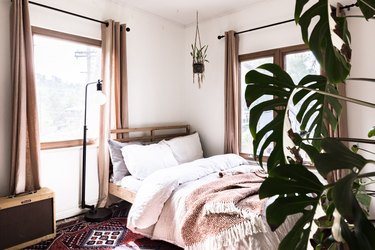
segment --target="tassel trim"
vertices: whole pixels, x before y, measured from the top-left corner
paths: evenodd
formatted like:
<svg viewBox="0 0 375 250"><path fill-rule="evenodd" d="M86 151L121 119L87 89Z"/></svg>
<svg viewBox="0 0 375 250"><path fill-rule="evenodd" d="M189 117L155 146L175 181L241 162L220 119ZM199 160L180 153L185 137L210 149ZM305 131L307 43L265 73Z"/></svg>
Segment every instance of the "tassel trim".
<svg viewBox="0 0 375 250"><path fill-rule="evenodd" d="M223 247L232 246L249 235L253 235L259 233L265 232L267 231L260 216L253 216L252 218L225 230L214 236L208 237L204 241L196 243L190 246L185 247L186 250L192 250L213 249L222 249Z"/></svg>
<svg viewBox="0 0 375 250"><path fill-rule="evenodd" d="M251 211L243 209L237 208L233 202L212 202L204 205L203 211L205 216L211 214L218 214L220 213L232 215L237 215L242 218L248 219L252 219L255 217L253 216L258 216L258 215Z"/></svg>

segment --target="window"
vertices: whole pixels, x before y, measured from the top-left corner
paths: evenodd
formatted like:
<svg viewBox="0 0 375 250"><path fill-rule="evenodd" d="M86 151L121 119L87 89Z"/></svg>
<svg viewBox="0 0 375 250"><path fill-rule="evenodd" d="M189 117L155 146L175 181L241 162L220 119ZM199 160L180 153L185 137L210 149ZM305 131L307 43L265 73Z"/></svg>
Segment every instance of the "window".
<svg viewBox="0 0 375 250"><path fill-rule="evenodd" d="M84 104L84 97L85 87L87 83L97 81L101 76L101 42L96 40L80 37L33 27L34 57L36 85L39 119L40 139L42 144L42 148L50 148L72 146L80 145L83 134ZM88 138L97 138L98 134L99 105L95 105L94 100L96 87L88 88L87 110Z"/></svg>
<svg viewBox="0 0 375 250"><path fill-rule="evenodd" d="M241 100L240 109L241 107L240 114L240 153L245 157L253 154L252 138L249 129L249 110L247 107L245 99L245 88L246 90L245 76L247 72L265 63L275 63L281 66L284 70L290 74L294 82L298 83L302 78L308 74L320 74L320 66L312 53L303 45L295 46L284 48L242 55L239 56L240 64L240 88ZM271 111L269 111L261 117L260 123L258 125L258 129L260 129L271 120L273 119L273 115ZM299 125L296 120L292 120L292 127L294 131L299 132ZM271 145L265 152L265 155L269 155L272 149ZM291 111L298 109L298 107L292 107ZM270 96L265 96L261 98L273 98Z"/></svg>

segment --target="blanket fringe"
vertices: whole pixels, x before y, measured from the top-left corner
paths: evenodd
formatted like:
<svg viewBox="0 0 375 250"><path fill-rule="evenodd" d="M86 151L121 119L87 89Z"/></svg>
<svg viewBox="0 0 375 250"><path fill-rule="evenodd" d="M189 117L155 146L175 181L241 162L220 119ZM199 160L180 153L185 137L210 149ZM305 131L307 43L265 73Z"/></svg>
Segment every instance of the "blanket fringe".
<svg viewBox="0 0 375 250"><path fill-rule="evenodd" d="M265 226L261 217L254 214L252 215L254 216L246 220L241 223L234 226L225 230L218 234L207 238L203 241L196 243L190 246L185 247L186 250L192 250L213 249L222 249L223 247L232 246L241 240L250 235L257 234L257 233L266 232L267 230Z"/></svg>
<svg viewBox="0 0 375 250"><path fill-rule="evenodd" d="M237 215L240 217L247 219L251 219L255 216L258 216L251 211L243 209L238 208L233 202L212 202L204 205L203 212L204 210L204 215L215 214L223 213L226 214Z"/></svg>

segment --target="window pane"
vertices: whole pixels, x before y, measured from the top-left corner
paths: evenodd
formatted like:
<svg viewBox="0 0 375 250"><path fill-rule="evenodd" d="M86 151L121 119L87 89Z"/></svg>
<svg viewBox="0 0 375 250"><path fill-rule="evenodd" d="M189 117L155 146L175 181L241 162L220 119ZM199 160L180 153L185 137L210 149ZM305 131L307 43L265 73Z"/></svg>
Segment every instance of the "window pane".
<svg viewBox="0 0 375 250"><path fill-rule="evenodd" d="M83 135L84 111L84 94L86 83L97 81L100 77L101 50L99 47L38 35L34 35L34 59L35 67L39 116L40 136L41 142L63 141L77 139L82 139ZM88 133L88 138L96 138L98 134L98 128L99 106L95 105L94 98L96 94L96 86L91 84L88 88L87 119Z"/></svg>
<svg viewBox="0 0 375 250"><path fill-rule="evenodd" d="M305 76L309 74L320 75L320 66L316 59L311 51L302 51L304 52L293 53L287 54L284 59L285 71L289 73L293 80L296 84Z"/></svg>
<svg viewBox="0 0 375 250"><path fill-rule="evenodd" d="M311 51L302 51L304 52L293 53L287 54L284 58L285 71L289 73L293 80L296 85L304 76L309 74L320 75L320 66L316 59ZM290 117L291 127L295 133L300 133L300 125L296 118L297 113L300 108L302 101L296 105L290 106L289 119ZM311 161L305 153L301 152L301 156L302 156L304 160ZM310 121L314 120L317 114L314 114L310 119ZM310 95L307 95L303 98L305 99ZM310 103L310 106L314 104L315 103Z"/></svg>
<svg viewBox="0 0 375 250"><path fill-rule="evenodd" d="M245 80L245 76L248 71L252 70L261 65L267 63L273 63L273 57L267 57L263 58L255 59L243 61L240 63L241 77L241 121L240 119L241 125L241 134L240 141L241 145L240 152L246 154L253 155L253 150L252 137L250 133L249 126L249 109L246 104L245 95L246 85ZM271 110L262 115L257 129L260 129L274 117ZM256 103L272 98L272 96L264 96ZM265 152L265 155L269 155L272 149L270 146Z"/></svg>

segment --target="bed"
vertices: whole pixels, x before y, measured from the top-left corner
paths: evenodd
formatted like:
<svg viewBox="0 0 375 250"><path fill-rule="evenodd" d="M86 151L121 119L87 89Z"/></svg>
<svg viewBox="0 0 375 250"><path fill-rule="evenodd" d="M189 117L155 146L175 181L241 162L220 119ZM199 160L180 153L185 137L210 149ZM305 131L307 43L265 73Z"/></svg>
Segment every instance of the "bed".
<svg viewBox="0 0 375 250"><path fill-rule="evenodd" d="M125 168L122 164L122 155L120 155L119 149L125 145L132 142L149 143L156 143L162 140L165 140L181 136L185 136L190 134L190 125L171 125L169 126L146 127L134 128L115 129L111 130L111 138L108 142L109 144L112 166L111 173L116 175L115 171L119 172L116 180L111 179L109 183L109 193L115 196L131 203L134 201L137 188L132 188L132 182L130 186L115 184L124 176L128 176L128 180L131 174L115 168ZM135 180L130 177L130 181ZM127 183L125 179L123 183Z"/></svg>
<svg viewBox="0 0 375 250"><path fill-rule="evenodd" d="M256 165L235 154L224 154L203 158L203 153L198 133L190 133L190 125L135 128L113 130L114 137L119 137L115 142L111 140L110 149L111 159L117 161L113 151L114 145L121 148L121 153L126 162L129 172L120 178L118 176L109 183L109 193L133 204L129 212L127 226L130 230L153 239L163 240L186 249L277 249L279 243L296 221L297 217L291 217L273 233L265 221L264 212L269 200L260 201L257 195L257 190L265 176L261 169ZM162 166L156 168L151 171L139 170L145 167L154 168L159 162L163 162ZM171 159L170 152L160 151L169 148L176 163ZM151 148L157 148L156 152L149 153ZM243 203L236 203L239 199Z"/></svg>

